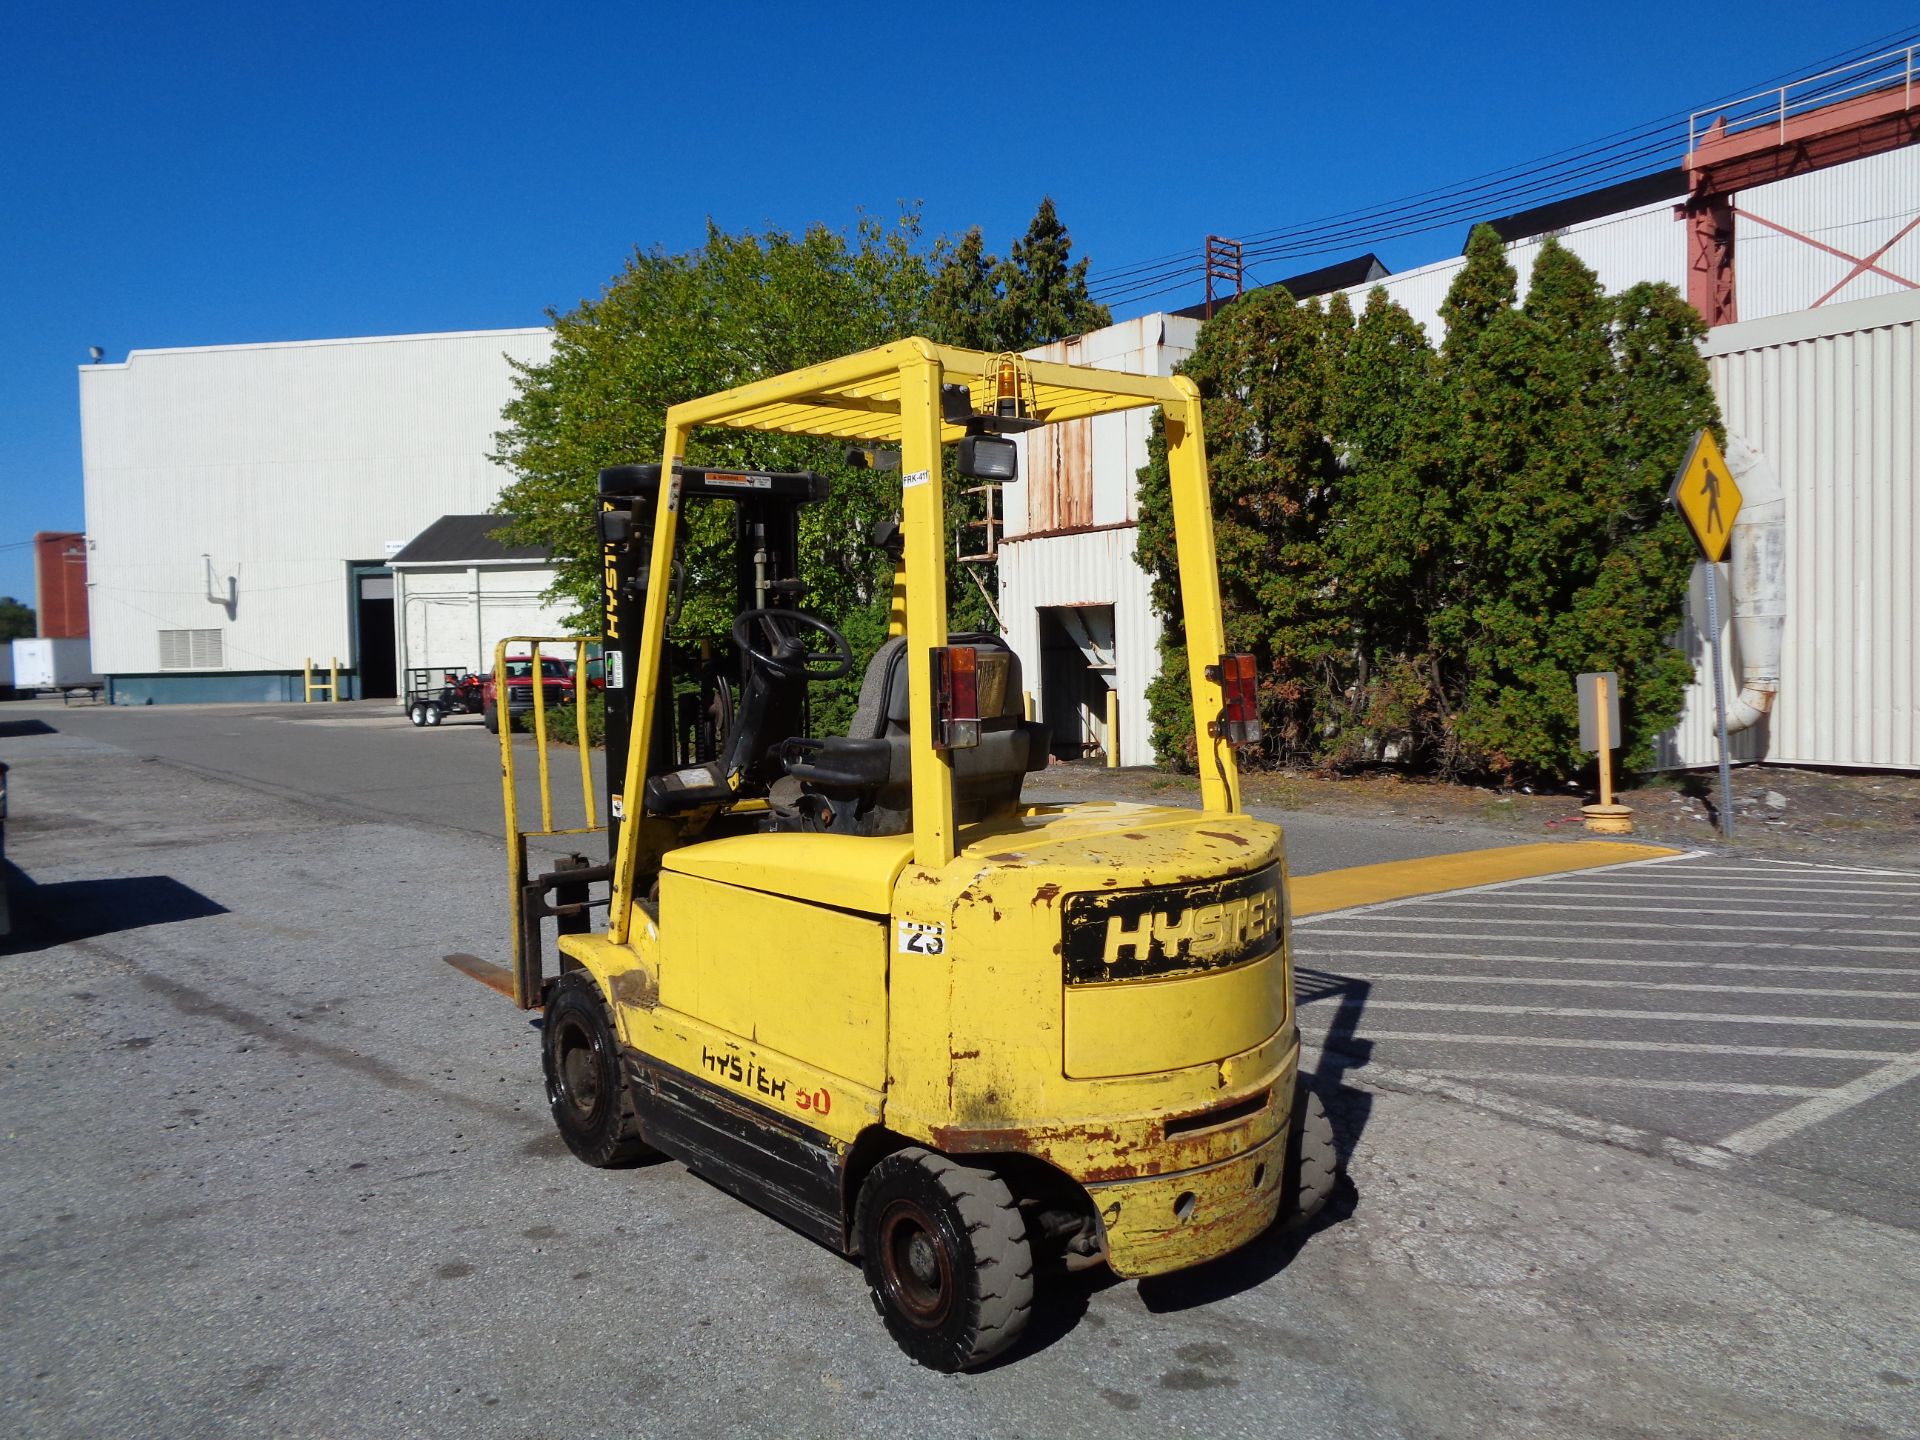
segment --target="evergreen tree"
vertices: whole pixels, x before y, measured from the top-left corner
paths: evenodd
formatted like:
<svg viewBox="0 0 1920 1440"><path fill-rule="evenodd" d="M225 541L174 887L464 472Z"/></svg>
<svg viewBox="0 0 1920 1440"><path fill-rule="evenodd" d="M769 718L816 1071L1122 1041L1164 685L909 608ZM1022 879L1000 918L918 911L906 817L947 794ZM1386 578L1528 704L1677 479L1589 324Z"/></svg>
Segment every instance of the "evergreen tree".
<svg viewBox="0 0 1920 1440"><path fill-rule="evenodd" d="M997 328L1002 299L996 280L1000 262L985 250L981 229L972 227L956 246L944 255L935 274L927 307L927 337L940 343L976 349L991 350L1001 349Z"/></svg>
<svg viewBox="0 0 1920 1440"><path fill-rule="evenodd" d="M1071 239L1066 227L1059 219L1050 196L1042 201L1023 238L1014 242L1008 259L999 265L998 278L1002 299L995 329L996 349L1020 350L1106 326L1112 322L1109 310L1091 299L1086 280L1089 260L1070 263Z"/></svg>

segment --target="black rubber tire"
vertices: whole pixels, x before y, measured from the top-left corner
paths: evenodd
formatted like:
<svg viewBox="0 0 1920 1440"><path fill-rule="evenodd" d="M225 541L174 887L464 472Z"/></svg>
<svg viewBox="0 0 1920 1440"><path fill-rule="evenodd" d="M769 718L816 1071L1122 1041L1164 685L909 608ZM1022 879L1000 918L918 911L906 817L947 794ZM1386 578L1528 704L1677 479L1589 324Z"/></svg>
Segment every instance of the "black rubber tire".
<svg viewBox="0 0 1920 1440"><path fill-rule="evenodd" d="M642 1139L633 1099L621 1067L619 1046L607 1010L593 979L579 971L562 976L548 991L545 1008L542 1052L547 1098L557 1129L570 1150L585 1163L602 1168L631 1165L653 1153Z"/></svg>
<svg viewBox="0 0 1920 1440"><path fill-rule="evenodd" d="M424 724L430 728L439 726L443 719L443 712L440 706L436 704L429 704L423 707L424 715Z"/></svg>
<svg viewBox="0 0 1920 1440"><path fill-rule="evenodd" d="M1297 1080L1288 1135L1288 1149L1280 1219L1284 1223L1304 1223L1312 1219L1330 1199L1339 1175L1339 1159L1330 1120L1321 1097L1301 1080Z"/></svg>
<svg viewBox="0 0 1920 1440"><path fill-rule="evenodd" d="M498 714L496 706L493 702L484 702L482 711L484 727L488 732L498 734Z"/></svg>
<svg viewBox="0 0 1920 1440"><path fill-rule="evenodd" d="M426 723L424 706L417 703L409 707L408 716L411 723L416 727L423 727Z"/></svg>
<svg viewBox="0 0 1920 1440"><path fill-rule="evenodd" d="M1034 1295L1034 1263L1024 1219L1008 1186L993 1171L966 1166L923 1148L909 1147L886 1156L870 1171L860 1190L854 1228L874 1306L898 1345L919 1364L948 1374L981 1364L1013 1344L1029 1321Z"/></svg>

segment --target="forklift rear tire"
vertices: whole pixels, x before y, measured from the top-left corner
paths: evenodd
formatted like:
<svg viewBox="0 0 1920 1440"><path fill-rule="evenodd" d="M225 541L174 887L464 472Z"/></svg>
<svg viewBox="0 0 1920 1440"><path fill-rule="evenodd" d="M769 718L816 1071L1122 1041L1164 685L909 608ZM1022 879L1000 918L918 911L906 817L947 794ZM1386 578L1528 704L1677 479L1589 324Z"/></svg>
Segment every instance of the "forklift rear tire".
<svg viewBox="0 0 1920 1440"><path fill-rule="evenodd" d="M1298 1079L1289 1130L1287 1167L1281 1214L1282 1220L1302 1224L1312 1219L1325 1205L1332 1193L1339 1174L1339 1160L1331 1123L1320 1095Z"/></svg>
<svg viewBox="0 0 1920 1440"><path fill-rule="evenodd" d="M1023 1217L1009 1188L993 1171L965 1166L920 1147L908 1147L885 1157L871 1170L861 1188L856 1217L856 1232L874 1305L899 1346L922 1366L948 1373L969 1369L1006 1350L1026 1328L1034 1296L1034 1263Z"/></svg>
<svg viewBox="0 0 1920 1440"><path fill-rule="evenodd" d="M602 1169L630 1165L654 1153L641 1138L634 1102L621 1068L619 1049L605 1005L593 980L581 972L561 976L547 995L543 1028L543 1064L548 1101L557 1127L568 1148L582 1161Z"/></svg>

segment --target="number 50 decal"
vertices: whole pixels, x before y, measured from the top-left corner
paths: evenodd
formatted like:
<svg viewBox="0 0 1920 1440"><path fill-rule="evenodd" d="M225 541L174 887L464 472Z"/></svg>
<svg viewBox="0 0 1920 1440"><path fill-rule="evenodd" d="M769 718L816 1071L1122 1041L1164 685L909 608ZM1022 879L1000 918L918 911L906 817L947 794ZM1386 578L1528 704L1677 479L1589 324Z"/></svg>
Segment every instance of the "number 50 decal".
<svg viewBox="0 0 1920 1440"><path fill-rule="evenodd" d="M939 923L924 923L902 920L897 923L897 947L900 954L937 956L944 954L944 925Z"/></svg>

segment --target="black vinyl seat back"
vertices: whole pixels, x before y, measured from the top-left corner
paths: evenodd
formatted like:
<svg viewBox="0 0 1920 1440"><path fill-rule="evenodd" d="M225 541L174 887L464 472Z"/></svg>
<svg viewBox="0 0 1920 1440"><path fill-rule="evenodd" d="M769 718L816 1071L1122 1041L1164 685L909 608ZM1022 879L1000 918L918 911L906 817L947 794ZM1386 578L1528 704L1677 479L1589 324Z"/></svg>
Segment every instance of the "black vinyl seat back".
<svg viewBox="0 0 1920 1440"><path fill-rule="evenodd" d="M817 802L808 812L814 827L861 834L896 834L911 831L910 652L903 637L891 637L878 648L867 667L846 738L789 741L784 753L788 771ZM1016 807L1024 774L1043 768L1049 759L1046 727L1025 721L1020 660L999 636L982 633L956 633L949 643L974 647L978 653L982 715L979 745L952 751L957 819L963 824Z"/></svg>

